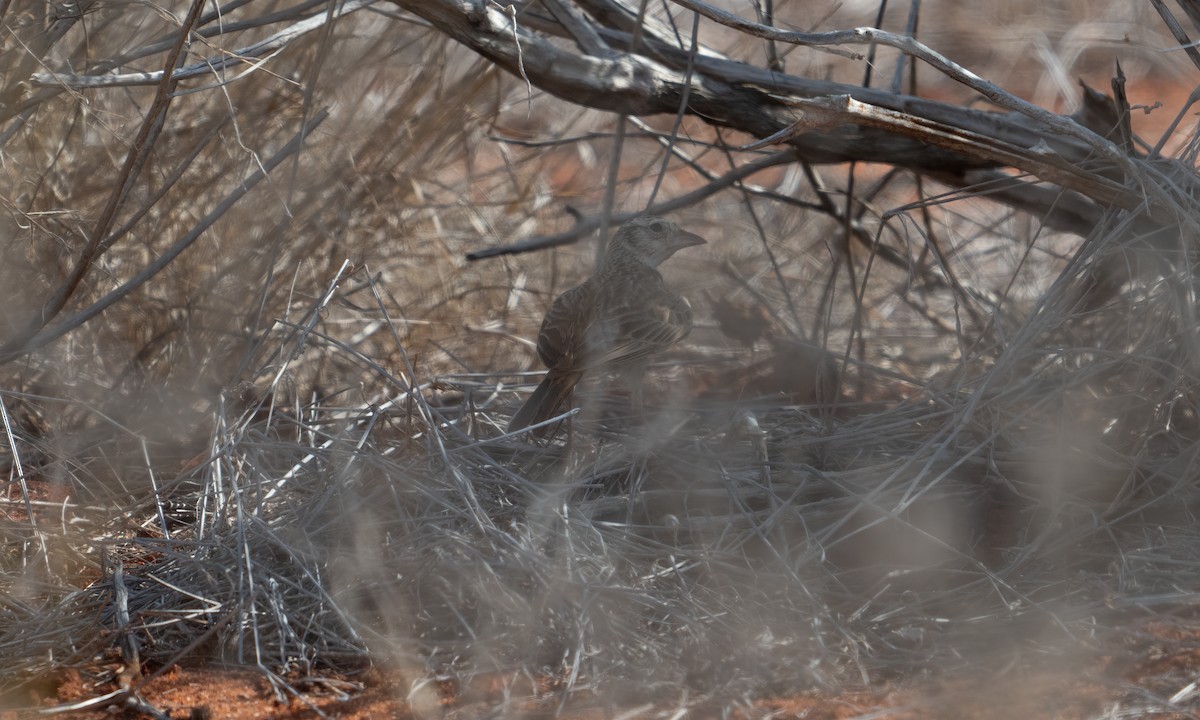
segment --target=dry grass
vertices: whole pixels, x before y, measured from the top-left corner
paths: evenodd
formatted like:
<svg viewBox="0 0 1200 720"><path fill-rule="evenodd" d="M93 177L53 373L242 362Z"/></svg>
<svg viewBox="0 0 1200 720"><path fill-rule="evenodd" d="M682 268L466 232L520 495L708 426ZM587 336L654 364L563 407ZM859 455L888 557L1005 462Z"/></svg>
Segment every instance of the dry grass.
<svg viewBox="0 0 1200 720"><path fill-rule="evenodd" d="M528 341L551 298L586 273L591 246L468 264L465 252L569 227L564 205L597 208L604 189L612 119L541 96L426 30L380 11L345 17L327 38L316 31L250 74L198 77L176 101L138 179L119 204L112 228L130 228L105 247L53 327L137 276L292 140L303 120L329 114L304 143L165 268L101 314L3 368L4 451L11 484L0 510L0 678L11 691L64 667L117 668L137 654L146 673L178 661L216 660L257 665L287 694L299 676L387 663L409 671L417 700L426 679L503 670L555 678L559 693L606 691L619 698L740 697L867 683L920 671L1079 659L1102 651L1108 629L1139 615L1185 615L1196 601L1197 360L1191 251L1132 241L1116 222L1082 243L978 197L887 213L943 191L879 167L817 169L838 205L852 192L868 244L846 239L798 168L768 170L677 217L711 242L667 272L698 308L697 332L658 374L656 410L643 427L614 411L543 443L501 432L536 367ZM151 86L30 94L27 117L3 116L0 337L17 334L70 272L111 195L155 89ZM745 350L719 332L707 296L763 303L778 335L823 343L844 368L840 400L799 406L781 397L712 393L769 350ZM1015 48L1040 47L1036 63L1014 64L1006 44L982 54L977 72L1092 72L1086 57L1106 68L1122 31L1147 43L1121 55L1135 98L1150 76L1180 71L1154 49L1168 45L1115 3L1083 27L1030 23ZM107 58L170 35L173 25L149 10L99 6L54 58ZM622 208L638 210L660 176L663 117L630 127L618 195ZM739 142L689 120L679 148L713 174L758 156L722 149ZM701 176L677 158L662 175L661 200L701 185ZM245 46L279 29L252 27L220 36L194 54ZM1088 290L1103 262L1132 268L1106 296ZM1022 88L1048 107L1066 99L1036 82ZM928 31L962 40L970 16ZM270 5L251 3L224 21L261 17ZM825 27L868 23L849 8ZM863 70L824 55L830 74ZM155 70L162 52L124 65ZM1187 126L1169 148L1195 141Z"/></svg>

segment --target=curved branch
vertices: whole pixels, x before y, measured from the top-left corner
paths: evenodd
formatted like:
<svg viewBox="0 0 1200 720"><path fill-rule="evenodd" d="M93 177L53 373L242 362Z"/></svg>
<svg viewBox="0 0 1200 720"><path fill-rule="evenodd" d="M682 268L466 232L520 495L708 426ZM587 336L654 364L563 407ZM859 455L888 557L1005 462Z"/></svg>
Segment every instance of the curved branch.
<svg viewBox="0 0 1200 720"><path fill-rule="evenodd" d="M816 163L859 161L885 163L930 174L961 189L981 170L1012 167L1059 186L1058 202L1044 202L1047 193L1021 193L1021 208L1034 212L1050 227L1085 235L1101 220L1104 207L1114 205L1136 212L1147 210L1157 224L1186 223L1172 207L1200 194L1193 175L1124 155L1114 144L1073 120L1022 101L911 39L869 28L826 33L792 33L746 21L695 0L676 0L679 4L740 29L788 42L887 44L924 60L1014 112L986 112L888 92L775 73L705 51L692 56L693 74L686 76L687 49L664 40L665 33L645 38L637 55L630 34L623 29L596 27L599 37L610 47L626 51L615 58L573 53L530 29L530 22L517 23L494 4L470 0L391 0L446 35L517 75L519 63L531 84L569 102L627 115L674 113L687 95L688 112L717 125L788 143L806 161ZM1062 212L1061 194L1074 197L1071 213ZM1142 208L1148 196L1152 208Z"/></svg>

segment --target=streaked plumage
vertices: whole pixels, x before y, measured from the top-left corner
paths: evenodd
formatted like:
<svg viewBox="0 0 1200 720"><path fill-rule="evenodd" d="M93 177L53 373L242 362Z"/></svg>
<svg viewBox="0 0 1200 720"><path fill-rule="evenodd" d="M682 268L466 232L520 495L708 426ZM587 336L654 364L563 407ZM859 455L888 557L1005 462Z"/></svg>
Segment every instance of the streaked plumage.
<svg viewBox="0 0 1200 720"><path fill-rule="evenodd" d="M587 282L560 295L549 308L540 329L537 346L539 356L548 368L547 375L508 425L512 432L555 416L583 376L604 372L619 373L633 384L635 405L640 405L640 382L646 366L653 355L667 349L688 335L692 326L692 309L686 300L669 289L656 267L683 247L703 244L705 240L664 219L650 216L635 219L618 229L602 262Z"/></svg>

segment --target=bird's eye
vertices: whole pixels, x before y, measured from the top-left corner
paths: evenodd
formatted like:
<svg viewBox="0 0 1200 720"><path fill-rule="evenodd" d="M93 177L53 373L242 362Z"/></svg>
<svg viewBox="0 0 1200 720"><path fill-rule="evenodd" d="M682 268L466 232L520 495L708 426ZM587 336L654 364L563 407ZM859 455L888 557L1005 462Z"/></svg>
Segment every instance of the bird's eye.
<svg viewBox="0 0 1200 720"><path fill-rule="evenodd" d="M654 220L649 226L651 231L657 234L663 234L666 230L666 223L660 220Z"/></svg>

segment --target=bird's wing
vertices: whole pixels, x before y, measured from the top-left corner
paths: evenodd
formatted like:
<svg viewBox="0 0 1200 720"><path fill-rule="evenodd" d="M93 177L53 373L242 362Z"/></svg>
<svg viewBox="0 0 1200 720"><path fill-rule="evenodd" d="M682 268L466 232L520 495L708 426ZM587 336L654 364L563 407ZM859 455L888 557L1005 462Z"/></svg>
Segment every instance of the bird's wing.
<svg viewBox="0 0 1200 720"><path fill-rule="evenodd" d="M594 300L591 286L586 283L565 292L554 301L544 317L538 337L537 352L548 369L567 368L577 364L577 359L584 352L588 326L593 313Z"/></svg>
<svg viewBox="0 0 1200 720"><path fill-rule="evenodd" d="M564 293L555 300L544 318L538 338L538 353L548 369L564 372L583 372L612 369L624 364L641 360L668 348L688 335L692 326L692 310L687 301L670 290L656 270L642 266L622 268L622 273L602 276Z"/></svg>
<svg viewBox="0 0 1200 720"><path fill-rule="evenodd" d="M657 283L643 284L607 308L603 314L603 320L594 323L588 334L588 367L611 367L641 360L669 348L689 334L692 326L692 310L686 299L671 292L659 279Z"/></svg>

